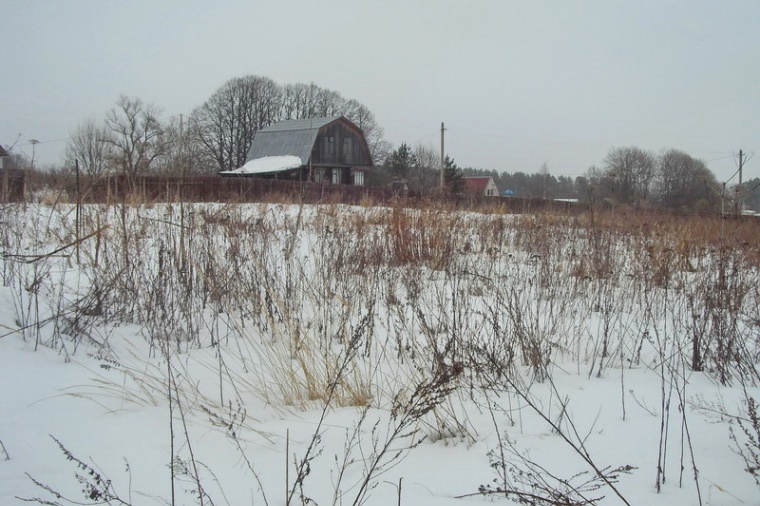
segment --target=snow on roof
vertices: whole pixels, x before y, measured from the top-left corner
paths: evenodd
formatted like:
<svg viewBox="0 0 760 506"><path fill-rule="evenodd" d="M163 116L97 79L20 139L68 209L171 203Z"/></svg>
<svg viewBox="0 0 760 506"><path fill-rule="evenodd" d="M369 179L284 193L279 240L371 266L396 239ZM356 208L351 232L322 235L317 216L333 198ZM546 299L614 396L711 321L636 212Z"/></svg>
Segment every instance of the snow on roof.
<svg viewBox="0 0 760 506"><path fill-rule="evenodd" d="M302 162L300 157L291 155L285 155L281 156L268 156L248 161L241 167L233 170L220 172L220 174L238 175L245 174L260 174L280 172L297 168L301 166Z"/></svg>

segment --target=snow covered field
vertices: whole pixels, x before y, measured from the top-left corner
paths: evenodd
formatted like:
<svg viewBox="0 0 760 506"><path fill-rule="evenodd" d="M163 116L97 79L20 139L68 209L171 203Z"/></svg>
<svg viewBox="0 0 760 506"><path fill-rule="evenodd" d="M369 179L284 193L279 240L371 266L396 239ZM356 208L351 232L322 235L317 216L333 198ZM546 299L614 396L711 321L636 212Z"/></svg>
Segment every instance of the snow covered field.
<svg viewBox="0 0 760 506"><path fill-rule="evenodd" d="M757 451L741 427L753 430L746 411L747 398L757 399L760 316L758 228L753 222L694 223L685 221L632 224L626 228L602 225L599 217L515 216L435 210L382 209L336 206L184 204L124 206L6 205L0 225L3 255L0 311L0 505L38 498L46 504L191 504L387 504L420 505L503 503L544 504L760 504L760 491L738 450Z"/></svg>

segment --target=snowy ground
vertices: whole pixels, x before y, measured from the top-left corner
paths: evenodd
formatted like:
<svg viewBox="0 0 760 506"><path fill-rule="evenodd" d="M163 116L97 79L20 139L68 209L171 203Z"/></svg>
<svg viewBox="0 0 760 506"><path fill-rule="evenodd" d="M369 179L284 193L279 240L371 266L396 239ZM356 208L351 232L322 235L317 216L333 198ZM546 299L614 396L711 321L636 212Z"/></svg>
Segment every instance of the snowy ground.
<svg viewBox="0 0 760 506"><path fill-rule="evenodd" d="M268 235L265 247L280 253L281 258L243 256L249 268L284 275L258 279L260 283L282 281L281 289L325 294L324 308L311 296L301 298L291 321L280 304L277 315L256 326L237 311L199 310L198 338L163 347L155 328L162 323L180 335L181 315L147 323L115 316L105 321L88 321L85 339L57 329L46 318L67 308L53 289L40 290L39 312L27 310L31 297L22 294L16 279L34 263L3 267L7 286L0 288L0 504L19 504L34 497L67 504L33 483L29 476L83 504L96 504L84 497L75 474L88 475L61 452L53 437L73 455L109 479L117 495L129 504L198 504L197 475L203 487L203 504L287 504L301 504L307 497L319 504L385 504L424 505L510 503L499 495L477 494L483 486L499 487L500 440L505 461L524 471L537 464L542 477L553 475L577 484L594 477L593 468L632 466L614 484L583 493L588 498L604 497L598 504L668 504L760 505L760 494L730 438L731 419L720 412L739 413L743 394L738 381L722 387L713 373L692 373L681 360L663 361L654 352L634 361L635 346L623 344L626 332L635 337L640 314L626 307L613 320L589 309L562 310L563 320L550 327L543 318L535 330L561 348L547 369L551 378L532 382L530 367L514 363L515 385L487 388L466 373L459 373L442 404L405 427L395 439L389 436L401 417L392 407L409 405L415 387L436 376L424 369L433 356L402 359L391 341L425 327L414 309L440 310L440 327L448 332L454 321L472 341L490 331L483 323L448 317L485 313L497 298L474 279L459 292L463 278L425 267L411 272L383 266L359 288L330 279L316 287L320 263L315 267L308 262L335 245L325 239L325 215L283 206L251 210ZM363 386L367 409L343 401L323 412L324 391L289 402L277 361L282 355L272 342L290 335L289 321L303 324L296 335L306 343L323 326L334 324L333 311L352 313L334 333L377 343L359 348L344 381ZM57 214L43 209L45 220L18 213L32 225L6 233L5 253L23 243L28 255L52 251L69 242L61 231L71 222L70 211ZM68 249L65 256L36 261L48 263L41 283L86 293L99 282ZM305 371L323 369L327 378L348 352L345 339L314 352L316 364L288 369L294 383L304 382ZM504 267L502 275L525 280L523 295L530 298L538 277L529 252L516 247L503 255L520 259ZM598 376L594 347L604 320L623 329L610 341L621 343ZM142 256L176 239L169 228L144 232ZM177 210L141 209L144 228L177 219ZM373 293L386 302L375 307L373 331L361 331L359 315L369 314ZM117 211L91 211L110 224L108 241L117 245ZM524 310L542 315L553 303L540 297ZM309 473L297 487L297 467L307 455ZM288 265L313 269L314 278L305 281L304 270L287 277ZM406 283L405 276L418 280L395 293L388 283ZM665 476L660 492L656 490L658 459ZM231 246L226 239L215 239L223 257ZM288 240L297 236L299 241L288 257ZM168 307L177 295L158 294ZM462 293L472 293L472 300L455 302ZM748 385L749 394L759 398L760 389ZM383 458L377 458L386 441L390 448ZM292 362L306 357L291 349ZM329 392L329 380L315 383ZM144 264L167 266L155 258ZM21 320L38 324L21 329ZM155 289L155 279L140 279ZM585 335L584 340L566 337L571 334ZM280 224L292 234L276 232ZM667 335L667 326L652 334ZM152 296L139 290L134 297ZM396 306L395 296L407 298Z"/></svg>

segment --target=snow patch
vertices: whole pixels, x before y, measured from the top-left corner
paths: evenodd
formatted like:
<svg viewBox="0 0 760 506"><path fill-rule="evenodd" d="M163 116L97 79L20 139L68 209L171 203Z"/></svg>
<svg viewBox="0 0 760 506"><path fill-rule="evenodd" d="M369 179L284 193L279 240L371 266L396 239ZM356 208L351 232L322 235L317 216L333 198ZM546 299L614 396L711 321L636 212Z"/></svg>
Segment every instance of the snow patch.
<svg viewBox="0 0 760 506"><path fill-rule="evenodd" d="M220 174L238 175L243 174L259 174L280 172L297 168L302 165L301 157L290 155L284 155L282 156L268 156L248 161L241 167L233 170L220 172Z"/></svg>

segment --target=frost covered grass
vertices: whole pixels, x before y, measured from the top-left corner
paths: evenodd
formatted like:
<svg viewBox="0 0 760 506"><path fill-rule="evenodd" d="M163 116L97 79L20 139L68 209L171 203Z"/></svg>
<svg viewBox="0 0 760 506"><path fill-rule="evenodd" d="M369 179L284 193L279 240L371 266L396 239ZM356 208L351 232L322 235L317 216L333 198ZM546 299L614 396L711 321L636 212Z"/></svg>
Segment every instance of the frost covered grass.
<svg viewBox="0 0 760 506"><path fill-rule="evenodd" d="M444 208L309 206L293 204L130 204L120 205L17 205L4 207L0 233L2 248L2 380L17 387L0 398L13 411L0 428L1 503L24 499L45 503L294 504L440 504L502 498L520 504L742 504L757 498L758 402L760 225L757 220L669 217L591 211L581 216L466 213Z"/></svg>

